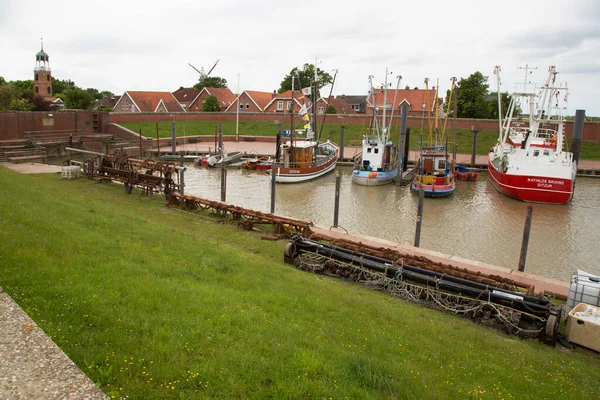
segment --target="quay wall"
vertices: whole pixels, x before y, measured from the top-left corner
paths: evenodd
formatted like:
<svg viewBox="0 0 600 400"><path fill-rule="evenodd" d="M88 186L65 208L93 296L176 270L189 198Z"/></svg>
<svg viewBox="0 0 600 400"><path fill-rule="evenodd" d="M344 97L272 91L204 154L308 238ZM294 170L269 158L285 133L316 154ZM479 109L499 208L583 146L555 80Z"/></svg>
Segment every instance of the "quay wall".
<svg viewBox="0 0 600 400"><path fill-rule="evenodd" d="M187 112L171 113L97 113L85 110L64 110L51 112L22 112L0 111L0 140L24 139L25 132L70 131L92 131L102 133L110 133L115 129L108 126L112 123L135 122L159 122L212 121L216 123L228 121L236 121L238 114L234 112L228 113ZM472 119L457 119L448 121L448 126L453 127L455 122L458 129L497 130L498 122L494 120ZM245 122L267 121L275 124L279 122L284 123L289 120L289 115L282 113L255 113L241 112L238 121ZM326 123L346 125L351 124L367 125L372 117L364 114L344 115L332 115L326 116ZM600 142L600 122L585 122L582 140L596 142ZM407 121L408 127L427 127L427 121L419 117L409 116ZM572 138L573 126L573 121L568 121L565 125L565 133L568 138ZM399 115L394 115L393 125L400 125Z"/></svg>

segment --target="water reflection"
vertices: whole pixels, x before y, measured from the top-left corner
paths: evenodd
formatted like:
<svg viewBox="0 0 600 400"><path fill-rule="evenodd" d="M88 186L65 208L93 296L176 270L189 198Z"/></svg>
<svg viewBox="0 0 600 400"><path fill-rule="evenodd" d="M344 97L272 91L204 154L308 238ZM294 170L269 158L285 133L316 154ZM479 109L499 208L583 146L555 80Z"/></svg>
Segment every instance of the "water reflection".
<svg viewBox="0 0 600 400"><path fill-rule="evenodd" d="M498 193L489 183L484 173L474 182L458 181L455 194L447 198L425 199L421 236L421 247L500 266L516 269L519 258L525 218L529 204L513 200ZM577 267L600 275L600 270L593 249L600 241L600 200L597 195L598 180L591 178L578 178L574 200L566 206L533 204L533 220L525 271L567 281ZM351 184L351 168L338 167L336 171L341 177L339 225L345 229L400 243L413 244L415 230L418 195L405 186L368 187ZM311 221L319 225L329 226L333 224L335 185L335 172L313 181L294 184L277 184L275 213ZM227 173L227 203L266 212L270 211L270 175L263 172L231 169ZM186 193L215 200L220 200L220 169L197 169L190 163L186 172Z"/></svg>

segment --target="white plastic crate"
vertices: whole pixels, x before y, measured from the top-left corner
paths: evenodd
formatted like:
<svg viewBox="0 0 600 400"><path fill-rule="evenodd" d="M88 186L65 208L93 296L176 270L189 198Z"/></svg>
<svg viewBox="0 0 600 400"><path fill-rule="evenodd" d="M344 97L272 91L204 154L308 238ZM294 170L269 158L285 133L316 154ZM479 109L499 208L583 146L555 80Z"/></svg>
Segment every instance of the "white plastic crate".
<svg viewBox="0 0 600 400"><path fill-rule="evenodd" d="M61 178L69 180L76 179L81 177L81 168L78 166L63 166L61 170Z"/></svg>
<svg viewBox="0 0 600 400"><path fill-rule="evenodd" d="M596 306L600 306L600 277L594 275L578 269L577 273L572 275L570 283L566 312L570 312L577 304L584 303Z"/></svg>

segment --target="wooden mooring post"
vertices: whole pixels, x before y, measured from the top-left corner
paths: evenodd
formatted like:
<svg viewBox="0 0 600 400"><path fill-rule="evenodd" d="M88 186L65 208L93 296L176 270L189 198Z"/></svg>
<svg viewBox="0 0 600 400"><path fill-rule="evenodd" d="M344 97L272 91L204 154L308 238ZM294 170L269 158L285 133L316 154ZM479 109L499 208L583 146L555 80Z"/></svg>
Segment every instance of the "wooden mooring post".
<svg viewBox="0 0 600 400"><path fill-rule="evenodd" d="M336 228L338 227L339 215L339 208L340 192L341 182L341 178L338 174L338 176L336 176L335 197L334 212L334 218L333 227Z"/></svg>
<svg viewBox="0 0 600 400"><path fill-rule="evenodd" d="M415 235L414 246L419 248L420 244L420 239L422 220L423 211L424 193L424 189L421 188L419 192L418 208L417 213L416 231Z"/></svg>
<svg viewBox="0 0 600 400"><path fill-rule="evenodd" d="M524 272L527 253L530 234L532 218L532 206L528 206L523 235L522 244L519 261L518 270Z"/></svg>

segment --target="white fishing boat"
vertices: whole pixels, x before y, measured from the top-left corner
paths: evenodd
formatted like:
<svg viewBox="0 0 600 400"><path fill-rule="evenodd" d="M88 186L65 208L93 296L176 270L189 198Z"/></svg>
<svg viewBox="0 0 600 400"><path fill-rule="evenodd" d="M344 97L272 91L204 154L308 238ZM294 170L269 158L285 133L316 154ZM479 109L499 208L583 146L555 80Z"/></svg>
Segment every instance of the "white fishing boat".
<svg viewBox="0 0 600 400"><path fill-rule="evenodd" d="M556 67L550 65L546 81L538 93L513 93L505 119L500 118L499 135L497 143L489 152L488 157L489 180L499 192L510 197L527 202L555 204L564 204L569 202L573 195L577 166L572 153L565 150L566 146L564 134L564 110L560 104L566 102L567 88L556 83ZM525 122L518 117L521 99L526 99L524 105L528 107L529 115ZM499 66L494 73L499 74Z"/></svg>
<svg viewBox="0 0 600 400"><path fill-rule="evenodd" d="M378 116L379 108L376 97L376 90L373 86L371 75L369 78L371 88L370 93L370 102L373 109L373 118L368 134L363 135L362 142L362 151L356 156L352 176L352 182L364 186L378 186L388 184L396 177L399 172L398 146L390 138L391 127L396 100L401 77L398 77L398 82L391 108L392 109L388 124L386 120L387 98L387 80L388 72L386 68L386 74L383 92L383 103L381 117Z"/></svg>

